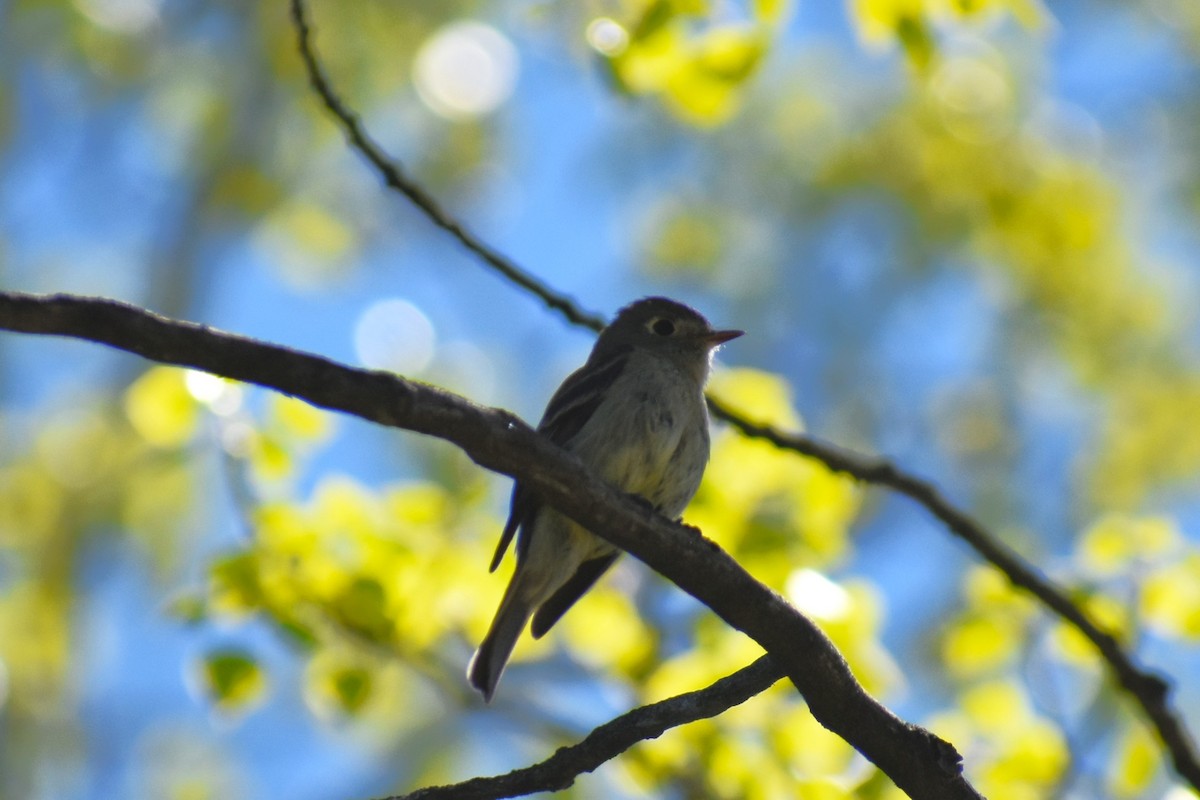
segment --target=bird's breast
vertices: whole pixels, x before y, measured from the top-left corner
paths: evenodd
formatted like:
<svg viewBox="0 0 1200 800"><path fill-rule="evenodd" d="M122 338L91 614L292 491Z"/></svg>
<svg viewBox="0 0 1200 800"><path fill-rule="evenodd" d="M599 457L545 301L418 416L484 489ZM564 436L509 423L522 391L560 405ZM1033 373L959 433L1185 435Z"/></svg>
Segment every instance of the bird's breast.
<svg viewBox="0 0 1200 800"><path fill-rule="evenodd" d="M610 389L607 397L569 447L586 463L619 488L642 496L670 516L678 515L696 491L708 457L709 443L707 411L699 388L689 376L666 367L629 370Z"/></svg>

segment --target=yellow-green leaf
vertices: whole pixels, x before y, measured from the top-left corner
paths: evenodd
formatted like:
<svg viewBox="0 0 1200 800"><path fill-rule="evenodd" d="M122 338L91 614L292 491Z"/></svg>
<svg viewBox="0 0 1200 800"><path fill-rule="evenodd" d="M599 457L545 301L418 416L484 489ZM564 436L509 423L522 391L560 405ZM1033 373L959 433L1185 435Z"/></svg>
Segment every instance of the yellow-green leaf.
<svg viewBox="0 0 1200 800"><path fill-rule="evenodd" d="M170 367L153 367L134 382L126 392L124 405L126 414L133 428L148 442L159 447L177 447L187 442L194 433L198 418L198 405L186 388L183 370Z"/></svg>
<svg viewBox="0 0 1200 800"><path fill-rule="evenodd" d="M1159 746L1152 736L1140 725L1132 723L1126 729L1119 742L1112 762L1111 785L1115 795L1123 798L1142 797L1157 772L1160 763Z"/></svg>
<svg viewBox="0 0 1200 800"><path fill-rule="evenodd" d="M213 563L209 569L209 596L210 608L214 613L235 616L242 616L256 610L261 606L263 598L259 577L259 564L255 552L246 551L223 557Z"/></svg>
<svg viewBox="0 0 1200 800"><path fill-rule="evenodd" d="M390 637L392 624L387 612L387 596L381 584L373 578L360 576L355 578L339 595L334 602L334 611L340 621L349 627L377 641L387 641Z"/></svg>
<svg viewBox="0 0 1200 800"><path fill-rule="evenodd" d="M942 658L952 673L961 677L973 677L990 672L1013 661L1021 644L1021 627L1010 618L991 615L971 615L955 623L947 630L942 643Z"/></svg>
<svg viewBox="0 0 1200 800"><path fill-rule="evenodd" d="M263 700L267 687L266 676L256 659L245 650L232 648L213 651L204 657L198 668L201 692L220 710L230 712L244 711Z"/></svg>
<svg viewBox="0 0 1200 800"><path fill-rule="evenodd" d="M269 424L287 437L305 441L314 441L326 438L330 431L332 421L329 414L299 399L279 394L271 394L268 415Z"/></svg>

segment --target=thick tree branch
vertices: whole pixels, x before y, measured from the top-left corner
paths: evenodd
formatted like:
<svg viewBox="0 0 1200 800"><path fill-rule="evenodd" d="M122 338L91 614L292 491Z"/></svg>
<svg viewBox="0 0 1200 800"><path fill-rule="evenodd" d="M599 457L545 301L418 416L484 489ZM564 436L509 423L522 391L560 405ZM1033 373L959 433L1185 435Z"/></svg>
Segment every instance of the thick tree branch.
<svg viewBox="0 0 1200 800"><path fill-rule="evenodd" d="M705 688L635 709L598 727L577 744L561 748L543 762L499 776L476 778L453 785L430 787L387 800L488 800L522 796L541 791L558 791L568 788L583 772L591 772L641 741L656 738L671 728L716 716L760 693L785 676L770 656L762 656L753 663Z"/></svg>
<svg viewBox="0 0 1200 800"><path fill-rule="evenodd" d="M1178 774L1200 791L1200 756L1182 719L1168 702L1169 684L1163 677L1140 669L1112 634L1099 628L1060 589L966 513L952 504L930 483L902 471L887 461L858 455L799 434L786 433L748 421L709 396L709 403L715 415L750 436L766 439L779 447L818 459L833 470L892 489L913 499L1006 575L1013 584L1032 593L1054 613L1085 635L1109 664L1122 687L1134 697L1154 727ZM432 220L488 265L574 323L596 330L604 326L601 317L579 309L570 299L552 289L465 229L371 140L356 115L334 91L313 48L303 0L290 0L299 48L314 89L344 131L351 145L370 162L388 186L404 195Z"/></svg>
<svg viewBox="0 0 1200 800"><path fill-rule="evenodd" d="M579 524L645 562L761 645L803 695L816 719L865 755L911 797L950 800L980 797L962 776L960 758L953 747L922 728L901 721L863 690L834 646L814 624L746 572L730 556L696 530L668 520L590 474L579 461L506 411L478 406L444 390L385 373L349 368L321 357L214 330L201 325L170 320L117 301L59 295L46 297L0 292L0 328L25 333L65 335L106 344L163 363L192 368L281 391L318 406L446 440L455 445L481 466L517 478Z"/></svg>

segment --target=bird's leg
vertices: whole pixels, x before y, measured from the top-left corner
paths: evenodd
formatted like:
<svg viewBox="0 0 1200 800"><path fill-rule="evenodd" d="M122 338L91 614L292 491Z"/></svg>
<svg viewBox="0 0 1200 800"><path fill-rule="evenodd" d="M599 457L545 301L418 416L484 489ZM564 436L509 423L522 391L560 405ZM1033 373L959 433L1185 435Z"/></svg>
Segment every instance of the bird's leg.
<svg viewBox="0 0 1200 800"><path fill-rule="evenodd" d="M654 514L661 514L660 508L641 495L629 493L626 495L633 500L644 509Z"/></svg>

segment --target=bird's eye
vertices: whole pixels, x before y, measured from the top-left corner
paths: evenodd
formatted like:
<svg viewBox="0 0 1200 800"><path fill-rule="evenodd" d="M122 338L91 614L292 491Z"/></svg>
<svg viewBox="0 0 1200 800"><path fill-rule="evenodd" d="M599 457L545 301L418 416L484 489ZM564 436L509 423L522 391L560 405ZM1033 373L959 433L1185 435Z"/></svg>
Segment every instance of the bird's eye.
<svg viewBox="0 0 1200 800"><path fill-rule="evenodd" d="M672 335L675 331L675 327L674 323L667 319L663 318L658 318L651 325L651 329L655 334L666 337Z"/></svg>

